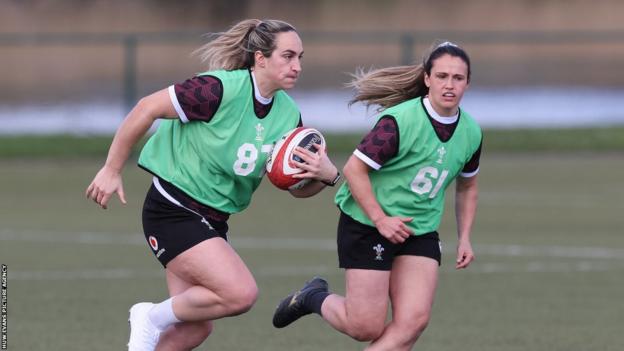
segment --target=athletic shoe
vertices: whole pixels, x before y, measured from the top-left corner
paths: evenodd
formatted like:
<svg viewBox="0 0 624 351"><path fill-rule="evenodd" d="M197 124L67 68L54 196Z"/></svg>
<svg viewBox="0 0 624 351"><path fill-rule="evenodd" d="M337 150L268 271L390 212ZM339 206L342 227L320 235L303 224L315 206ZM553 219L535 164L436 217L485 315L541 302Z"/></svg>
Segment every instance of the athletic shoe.
<svg viewBox="0 0 624 351"><path fill-rule="evenodd" d="M314 277L313 279L305 283L304 287L283 299L279 304L273 316L273 325L277 328L283 328L295 321L301 317L313 312L310 307L306 305L306 300L312 293L321 292L328 292L328 283L323 279L319 277Z"/></svg>
<svg viewBox="0 0 624 351"><path fill-rule="evenodd" d="M129 319L130 329L130 336L128 346L128 351L153 351L157 345L160 333L160 331L157 327L153 325L148 316L149 312L154 305L153 303L142 302L134 305L129 309L130 315Z"/></svg>

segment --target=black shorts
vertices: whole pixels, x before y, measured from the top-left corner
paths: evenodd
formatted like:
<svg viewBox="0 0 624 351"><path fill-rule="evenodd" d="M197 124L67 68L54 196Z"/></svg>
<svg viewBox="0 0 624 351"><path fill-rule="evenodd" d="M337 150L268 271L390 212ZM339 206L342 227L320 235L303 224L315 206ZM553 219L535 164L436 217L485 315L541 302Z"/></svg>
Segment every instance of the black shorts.
<svg viewBox="0 0 624 351"><path fill-rule="evenodd" d="M146 196L143 208L142 217L144 235L153 253L164 267L174 258L181 253L205 240L216 237L221 237L226 240L228 227L227 222L216 221L201 215L197 212L185 207L175 204L163 196L156 187L152 184Z"/></svg>
<svg viewBox="0 0 624 351"><path fill-rule="evenodd" d="M423 235L411 236L400 244L393 244L380 234L376 228L361 223L341 212L338 227L337 240L339 263L340 268L366 269L388 271L392 269L393 260L396 256L405 255L422 256L434 259L441 264L441 247L438 233L434 231Z"/></svg>

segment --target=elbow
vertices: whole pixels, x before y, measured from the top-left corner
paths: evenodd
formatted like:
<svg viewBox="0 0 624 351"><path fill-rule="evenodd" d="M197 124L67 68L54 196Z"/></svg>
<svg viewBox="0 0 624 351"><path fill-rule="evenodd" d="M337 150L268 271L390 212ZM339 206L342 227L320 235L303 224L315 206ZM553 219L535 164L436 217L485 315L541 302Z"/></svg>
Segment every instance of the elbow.
<svg viewBox="0 0 624 351"><path fill-rule="evenodd" d="M474 177L466 178L458 177L456 183L456 191L459 192L478 192L478 184L476 176L472 176Z"/></svg>
<svg viewBox="0 0 624 351"><path fill-rule="evenodd" d="M154 122L158 119L158 115L156 110L155 110L153 105L148 97L142 97L136 104L131 113L134 115L139 116L144 120L150 123L150 124Z"/></svg>
<svg viewBox="0 0 624 351"><path fill-rule="evenodd" d="M142 111L146 111L148 110L150 105L148 97L141 97L137 102L134 108L135 110Z"/></svg>
<svg viewBox="0 0 624 351"><path fill-rule="evenodd" d="M150 124L160 118L166 118L176 116L176 114L166 89L162 90L144 97L139 100L131 113L141 117L141 119L150 123Z"/></svg>

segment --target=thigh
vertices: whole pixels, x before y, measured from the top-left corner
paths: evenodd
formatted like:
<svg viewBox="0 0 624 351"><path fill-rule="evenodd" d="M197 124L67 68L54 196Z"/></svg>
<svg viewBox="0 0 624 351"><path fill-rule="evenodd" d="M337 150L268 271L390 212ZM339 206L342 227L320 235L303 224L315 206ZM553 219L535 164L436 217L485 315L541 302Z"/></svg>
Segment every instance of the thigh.
<svg viewBox="0 0 624 351"><path fill-rule="evenodd" d="M347 269L345 275L346 284L345 305L348 318L352 320L366 321L368 323L373 323L384 322L386 318L389 298L390 272L386 271L358 269Z"/></svg>
<svg viewBox="0 0 624 351"><path fill-rule="evenodd" d="M398 320L412 320L419 317L425 316L429 316L433 303L438 281L438 263L435 259L427 257L404 255L395 258L390 280L390 296L392 304L393 314L393 319Z"/></svg>
<svg viewBox="0 0 624 351"><path fill-rule="evenodd" d="M168 283L171 289L187 289L191 286L198 285L205 287L219 295L234 289L256 288L256 284L251 272L237 253L224 239L218 237L203 241L181 253L167 264Z"/></svg>

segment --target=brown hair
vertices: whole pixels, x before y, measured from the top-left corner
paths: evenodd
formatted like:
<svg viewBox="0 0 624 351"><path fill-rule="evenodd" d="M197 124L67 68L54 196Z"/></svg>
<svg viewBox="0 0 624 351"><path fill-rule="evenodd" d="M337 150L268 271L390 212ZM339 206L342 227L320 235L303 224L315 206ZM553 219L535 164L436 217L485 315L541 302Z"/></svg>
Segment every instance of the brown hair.
<svg viewBox="0 0 624 351"><path fill-rule="evenodd" d="M350 105L361 101L368 107L375 105L379 106L378 111L383 110L409 99L427 95L428 89L424 82L425 73L430 75L434 60L446 54L460 58L468 65L468 82L470 78L470 60L466 52L455 44L447 41L432 47L429 54L424 57L423 64L392 67L366 71L360 70L352 75L354 79L346 85L355 89L356 93L354 97L349 103Z"/></svg>

